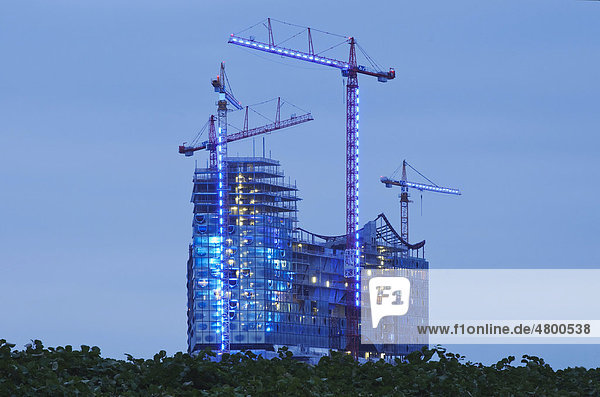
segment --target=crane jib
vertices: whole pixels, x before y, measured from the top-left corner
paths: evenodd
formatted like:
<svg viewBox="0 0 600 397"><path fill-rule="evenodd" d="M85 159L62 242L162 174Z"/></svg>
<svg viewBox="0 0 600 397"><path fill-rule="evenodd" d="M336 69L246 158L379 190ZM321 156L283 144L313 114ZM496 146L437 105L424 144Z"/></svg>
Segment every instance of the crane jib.
<svg viewBox="0 0 600 397"><path fill-rule="evenodd" d="M429 191L441 193L457 195L461 195L460 190L456 189L438 186L424 184L407 181L401 180L395 180L384 177L382 177L380 182L384 183L387 187L391 187L392 185L404 187L412 188L423 191Z"/></svg>
<svg viewBox="0 0 600 397"><path fill-rule="evenodd" d="M290 127L314 120L314 119L311 113L307 113L299 116L293 116L288 119L283 120L247 130L244 130L227 136L227 142L234 142L241 139L263 134ZM179 153L183 154L187 156L192 156L193 152L206 149L210 150L214 149L209 141L203 141L200 145L194 146L187 146L183 145L179 146Z"/></svg>
<svg viewBox="0 0 600 397"><path fill-rule="evenodd" d="M320 56L313 54L278 46L270 46L269 44L232 35L229 40L228 43L244 47L250 48L291 58L301 60L332 67L342 70L342 74L345 75L351 70L351 65L347 62ZM373 70L361 65L357 65L352 69L356 72L377 77L379 81L385 81L395 78L395 72L392 68L388 72Z"/></svg>

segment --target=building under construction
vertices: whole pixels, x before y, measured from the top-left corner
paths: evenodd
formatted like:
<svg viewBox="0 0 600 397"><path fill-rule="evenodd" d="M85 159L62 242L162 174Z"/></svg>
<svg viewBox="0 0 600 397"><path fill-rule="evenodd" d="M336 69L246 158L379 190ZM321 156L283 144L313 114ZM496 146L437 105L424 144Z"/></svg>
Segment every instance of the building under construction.
<svg viewBox="0 0 600 397"><path fill-rule="evenodd" d="M227 278L229 297L228 324L230 351L251 350L268 356L285 345L298 357L315 358L334 350L346 350L347 342L346 306L348 289L344 275L344 251L347 245L346 235L324 236L298 227L297 209L298 189L295 184L286 183L279 161L263 157L227 157L227 175L229 215L223 254L229 264ZM217 291L221 291L221 246L219 232L217 174L213 168L195 168L192 201L194 206L193 235L187 267L188 305L188 351L192 354L204 349L219 350L223 329L223 302ZM423 244L409 245L393 228L385 215L380 215L359 229L360 263L362 268L395 268L428 269L428 262L424 259ZM363 345L359 347L359 357L379 356L383 353L388 357L403 356L423 345ZM422 323L426 318L416 319Z"/></svg>
<svg viewBox="0 0 600 397"><path fill-rule="evenodd" d="M399 357L428 343L427 338L402 339L406 344L394 344L392 337L427 322L428 282L423 270L429 269L423 251L424 242L410 245L408 237L408 217L409 189L459 195L459 190L439 186L417 171L429 184L407 181L406 166L416 171L409 163L403 162L401 179L381 178L386 187L400 186L401 226L398 234L383 213L363 226L359 222L359 75L373 77L383 83L395 79L394 68L385 70L377 65L352 36L333 34L268 18L229 37L228 44L337 69L345 80L346 93L345 234L337 236L326 236L299 228L297 216L298 188L286 182L278 161L264 157L236 158L227 155L228 143L298 125L313 120L310 112L281 119L281 105L288 102L278 98L275 119L263 126L249 128L248 109L268 119L250 106L245 106L244 127L228 135L228 111L244 109L233 93L222 62L219 75L210 82L218 95L217 117L212 116L191 144L179 145L179 153L191 157L195 151L207 149L210 153L210 166L195 169L192 201L194 205L193 240L189 251L188 270L188 347L190 354L208 348L221 354L248 349L269 355L286 345L296 356L317 357L333 349L346 351L356 358L378 356ZM360 315L373 321L376 310L365 296L368 288L362 284L380 270L400 270L414 279L418 288L409 288L409 305L418 310L402 313L402 323L385 320L363 327L371 333L360 340ZM341 43L317 52L312 37L315 32L343 39ZM303 29L286 38L276 41L272 22ZM326 57L321 53L346 43L349 47L348 60ZM306 32L308 51L280 46ZM385 291L392 286L376 286L376 305L380 305ZM266 38L259 39L248 30L265 27ZM357 50L364 55L371 66L360 65L357 60ZM391 305L404 305L398 289ZM208 126L208 141L200 142L201 133ZM413 289L419 293L410 296Z"/></svg>

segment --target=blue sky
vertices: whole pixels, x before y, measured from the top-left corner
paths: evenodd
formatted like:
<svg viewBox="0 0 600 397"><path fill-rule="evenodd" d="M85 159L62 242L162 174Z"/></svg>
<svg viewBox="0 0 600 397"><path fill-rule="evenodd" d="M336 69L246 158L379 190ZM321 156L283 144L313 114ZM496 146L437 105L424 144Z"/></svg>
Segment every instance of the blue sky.
<svg viewBox="0 0 600 397"><path fill-rule="evenodd" d="M171 352L185 349L185 264L191 231L191 179L195 160L206 162L206 153L187 159L177 154L177 145L192 139L214 109L215 96L209 84L221 61L226 61L229 78L240 101L251 104L280 95L314 114L315 122L267 136L267 148L301 189L300 226L321 234L344 233L344 112L342 79L338 71L282 60L225 44L229 34L269 17L353 36L381 66L396 68L396 80L383 84L361 77L361 220L367 221L383 211L398 224L397 190L385 189L378 178L391 173L405 158L437 183L462 188L461 198L424 194L422 216L418 194L411 209L411 240L427 239L426 253L432 267L549 268L597 267L600 263L598 192L600 168L598 126L600 3L567 0L415 2L329 2L234 1L226 3L193 1L19 1L0 4L0 272L0 302L10 315L0 322L0 337L21 344L38 337L48 344L98 344L108 356L148 356L163 348ZM495 361L508 354L538 353L556 366L597 366L598 347L465 347L455 349L475 361ZM230 154L251 154L252 142L231 144Z"/></svg>

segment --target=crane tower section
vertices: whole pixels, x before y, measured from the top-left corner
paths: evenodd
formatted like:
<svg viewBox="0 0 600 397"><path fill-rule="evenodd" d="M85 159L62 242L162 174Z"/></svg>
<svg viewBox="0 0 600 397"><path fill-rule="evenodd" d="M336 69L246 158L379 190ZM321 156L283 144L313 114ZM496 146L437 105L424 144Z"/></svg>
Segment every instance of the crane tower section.
<svg viewBox="0 0 600 397"><path fill-rule="evenodd" d="M216 150L217 194L218 228L219 248L218 252L219 258L219 283L216 292L221 301L217 311L221 319L221 327L220 332L221 336L220 351L224 353L230 353L230 297L229 284L230 268L234 268L233 259L227 258L227 241L229 222L229 211L228 198L229 194L228 175L227 152L227 105L228 101L238 109L242 107L225 88L225 73L224 64L221 63L220 75L211 83L218 94Z"/></svg>

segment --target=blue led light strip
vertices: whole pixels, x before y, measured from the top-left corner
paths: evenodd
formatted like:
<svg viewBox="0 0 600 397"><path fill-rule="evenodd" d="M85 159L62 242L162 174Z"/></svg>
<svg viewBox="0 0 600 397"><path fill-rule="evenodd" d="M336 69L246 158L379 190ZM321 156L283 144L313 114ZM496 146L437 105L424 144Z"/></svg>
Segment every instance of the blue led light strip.
<svg viewBox="0 0 600 397"><path fill-rule="evenodd" d="M357 86L356 91L356 115L355 132L356 130L355 141L356 152L355 171L356 204L355 209L355 235L356 239L355 244L355 278L356 282L355 289L355 304L358 308L360 305L360 259L359 234L358 232L359 228L359 89Z"/></svg>
<svg viewBox="0 0 600 397"><path fill-rule="evenodd" d="M340 69L349 69L350 65L346 62L341 61L330 58L315 55L277 46L269 46L269 44L256 41L252 41L236 36L232 35L228 42L232 44L280 55L286 57L304 60L306 61L333 67ZM367 68L363 67L361 68L365 69Z"/></svg>
<svg viewBox="0 0 600 397"><path fill-rule="evenodd" d="M414 188L418 190L425 191L429 191L457 195L462 195L459 189L450 188L439 186L430 185L412 182L407 181L403 180L394 180L383 176L380 180L385 184L401 186L403 188Z"/></svg>
<svg viewBox="0 0 600 397"><path fill-rule="evenodd" d="M460 191L457 189L447 188L428 185L416 183L405 181L400 181L400 183L404 186L418 189L419 190L424 190L437 192L451 194L460 195Z"/></svg>
<svg viewBox="0 0 600 397"><path fill-rule="evenodd" d="M221 299L221 304L217 306L217 311L221 318L220 330L221 344L220 349L222 353L229 353L229 316L228 281L225 272L227 268L225 253L225 242L227 230L227 187L226 175L227 171L226 155L227 133L226 129L219 127L217 138L217 167L218 179L217 177L218 207L219 263L219 278L217 290L217 299Z"/></svg>
<svg viewBox="0 0 600 397"><path fill-rule="evenodd" d="M217 138L217 160L218 182L217 190L218 194L218 214L219 248L219 280L217 290L217 294L222 299L223 295L224 257L224 205L223 197L224 189L224 170L223 141L223 132L221 127L219 127ZM219 305L217 310L222 320L220 329L221 337L221 351L225 350L223 328L224 320L224 309L222 305Z"/></svg>

